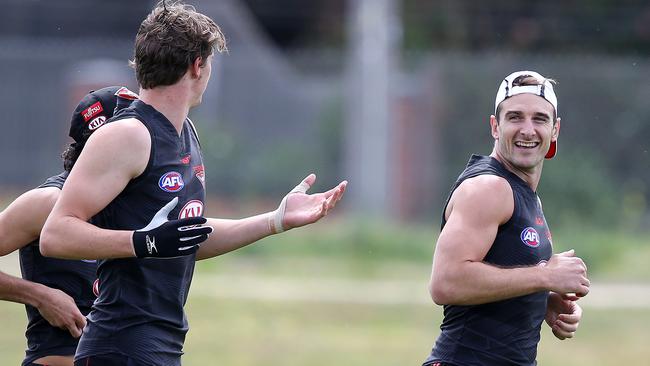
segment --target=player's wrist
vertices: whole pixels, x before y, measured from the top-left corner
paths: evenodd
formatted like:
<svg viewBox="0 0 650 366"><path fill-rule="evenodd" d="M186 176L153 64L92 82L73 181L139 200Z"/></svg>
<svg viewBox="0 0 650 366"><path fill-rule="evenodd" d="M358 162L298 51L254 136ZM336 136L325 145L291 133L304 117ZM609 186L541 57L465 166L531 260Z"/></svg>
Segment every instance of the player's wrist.
<svg viewBox="0 0 650 366"><path fill-rule="evenodd" d="M29 288L28 294L32 294L33 296L28 295L25 299L25 303L37 309L40 309L44 303L49 302L50 292L52 289L42 284L33 282L29 282L30 290Z"/></svg>
<svg viewBox="0 0 650 366"><path fill-rule="evenodd" d="M551 269L544 263L543 265L539 265L535 267L537 271L534 277L537 281L537 289L540 291L553 291L553 284L551 278Z"/></svg>
<svg viewBox="0 0 650 366"><path fill-rule="evenodd" d="M157 253L156 240L154 234L149 231L134 231L132 235L133 250L135 257L140 258L155 256Z"/></svg>
<svg viewBox="0 0 650 366"><path fill-rule="evenodd" d="M269 235L272 235L277 234L277 233L274 226L274 222L276 211L272 211L272 212L267 213L266 218L266 224L267 228L270 233Z"/></svg>
<svg viewBox="0 0 650 366"><path fill-rule="evenodd" d="M133 237L136 231L131 231L129 237L129 239L130 249L132 253L132 257L137 257L137 254L135 250L135 246L134 239Z"/></svg>
<svg viewBox="0 0 650 366"><path fill-rule="evenodd" d="M286 195L282 200L279 206L276 210L272 212L269 220L269 224L271 228L271 232L274 234L285 232L285 228L283 224L287 201L288 195Z"/></svg>

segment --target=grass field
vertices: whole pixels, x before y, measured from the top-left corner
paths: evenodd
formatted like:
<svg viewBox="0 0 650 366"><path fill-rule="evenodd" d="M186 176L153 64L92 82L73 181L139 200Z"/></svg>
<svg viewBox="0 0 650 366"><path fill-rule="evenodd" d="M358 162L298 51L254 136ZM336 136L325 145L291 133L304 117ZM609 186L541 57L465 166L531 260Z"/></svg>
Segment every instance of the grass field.
<svg viewBox="0 0 650 366"><path fill-rule="evenodd" d="M302 259L254 258L236 255L199 263L189 302L186 307L191 327L187 338L183 362L185 366L213 365L250 366L261 364L291 366L362 365L385 366L419 365L428 353L437 335L442 309L421 299L426 299L426 282L429 268L397 261L394 266L385 264L365 269L361 274L344 263L311 257ZM587 308L576 340L557 341L545 327L538 360L540 365L574 366L643 365L650 357L647 345L650 340L650 308L632 309ZM18 365L23 354L25 317L23 306L0 301L0 322L4 330L0 333L0 365ZM353 288L361 283L385 283L392 286L361 288L350 296L327 296L331 293L346 293L341 287L348 284ZM399 292L399 283L403 283L407 292L397 295L414 301L382 301L391 297L376 291ZM289 285L282 283L283 278L298 278ZM328 272L332 276L320 282ZM261 284L257 290L252 284Z"/></svg>
<svg viewBox="0 0 650 366"><path fill-rule="evenodd" d="M438 332L442 310L430 302L426 290L436 229L432 226L400 227L363 222L345 223L331 221L326 225L318 225L308 230L295 230L216 259L199 262L186 308L190 323L190 330L185 346L184 366L224 365L235 366L271 365L286 366L383 366L420 365L429 352ZM538 360L541 366L592 366L647 365L650 358L650 296L650 247L640 242L637 235L593 230L559 230L553 235L558 251L573 247L588 259L593 292L584 301L585 312L576 340L558 341L544 325ZM0 365L18 365L22 359L25 342L23 334L26 321L23 305L0 301ZM604 280L641 285L644 290L631 292L634 296L612 294L595 290ZM0 257L0 270L17 274L17 256ZM630 297L641 298L640 306L630 306ZM589 303L596 298L606 299L605 304Z"/></svg>

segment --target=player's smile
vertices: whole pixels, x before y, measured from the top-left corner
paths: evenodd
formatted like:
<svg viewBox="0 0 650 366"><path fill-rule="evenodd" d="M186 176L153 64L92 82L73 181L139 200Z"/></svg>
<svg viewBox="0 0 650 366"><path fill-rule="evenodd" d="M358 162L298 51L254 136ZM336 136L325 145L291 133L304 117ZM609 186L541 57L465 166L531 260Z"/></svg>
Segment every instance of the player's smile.
<svg viewBox="0 0 650 366"><path fill-rule="evenodd" d="M516 147L527 149L532 149L538 147L540 143L539 141L516 141L515 144Z"/></svg>

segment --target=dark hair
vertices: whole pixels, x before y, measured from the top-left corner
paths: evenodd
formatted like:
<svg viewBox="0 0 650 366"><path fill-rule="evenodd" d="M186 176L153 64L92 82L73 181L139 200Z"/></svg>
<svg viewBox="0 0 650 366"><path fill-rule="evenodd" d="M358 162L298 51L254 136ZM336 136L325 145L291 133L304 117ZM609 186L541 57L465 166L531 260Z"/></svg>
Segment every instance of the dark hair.
<svg viewBox="0 0 650 366"><path fill-rule="evenodd" d="M74 142L69 145L63 152L61 155L63 162L65 171L70 172L75 163L81 153L83 146L78 143Z"/></svg>
<svg viewBox="0 0 650 366"><path fill-rule="evenodd" d="M553 84L558 83L554 79L546 78L542 80L539 80L535 77L531 75L520 75L512 81L512 86L528 86L543 85L547 81ZM501 104L499 104L496 110L496 119L498 123L501 110ZM553 119L553 123L555 123L557 119L557 111L554 110Z"/></svg>
<svg viewBox="0 0 650 366"><path fill-rule="evenodd" d="M71 143L63 152L61 156L63 160L64 170L70 172L76 162L82 151L85 145L85 143L93 132L92 130L88 129L83 129L81 135L83 143L75 142Z"/></svg>
<svg viewBox="0 0 650 366"><path fill-rule="evenodd" d="M161 1L140 25L135 41L134 59L129 63L135 70L137 80L143 89L149 89L159 86L171 85L175 83L184 75L188 68L197 58L201 58L201 67L207 58L216 50L220 52L227 50L225 38L218 25L211 19L205 15L197 12L193 6L176 2L166 3Z"/></svg>

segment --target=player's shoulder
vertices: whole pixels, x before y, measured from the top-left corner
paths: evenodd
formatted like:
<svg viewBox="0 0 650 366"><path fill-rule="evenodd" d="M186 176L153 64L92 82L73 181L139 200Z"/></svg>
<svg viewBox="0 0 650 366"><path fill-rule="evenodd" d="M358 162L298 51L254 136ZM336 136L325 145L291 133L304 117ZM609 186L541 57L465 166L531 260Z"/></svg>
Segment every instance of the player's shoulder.
<svg viewBox="0 0 650 366"><path fill-rule="evenodd" d="M485 174L466 179L457 187L452 196L451 202L455 208L463 207L463 211L478 213L481 211L490 212L496 218L502 218L502 222L506 221L512 214L514 207L514 201L512 188L506 179L497 175Z"/></svg>
<svg viewBox="0 0 650 366"><path fill-rule="evenodd" d="M37 209L41 209L49 212L57 201L61 192L60 188L54 187L38 187L30 190L24 193L15 200L14 202L28 208Z"/></svg>
<svg viewBox="0 0 650 366"><path fill-rule="evenodd" d="M484 196L487 198L495 196L502 197L507 195L512 196L512 188L509 182L503 177L492 174L482 174L464 180L458 187L456 190L472 197L479 196Z"/></svg>
<svg viewBox="0 0 650 366"><path fill-rule="evenodd" d="M28 223L36 222L40 218L45 219L49 214L59 197L61 190L55 187L45 187L41 188L34 188L22 194L13 201L9 205L6 209L0 212L1 222L20 223L20 230L27 230L28 228L23 226L34 226Z"/></svg>
<svg viewBox="0 0 650 366"><path fill-rule="evenodd" d="M151 142L151 138L148 130L142 122L135 118L124 118L107 124L91 135L87 142L87 146L100 145L111 150L120 151L124 150L128 151L140 148L147 149Z"/></svg>
<svg viewBox="0 0 650 366"><path fill-rule="evenodd" d="M148 134L148 130L144 124L138 119L134 117L128 117L112 121L104 126L102 129L98 130L95 134L102 132L106 134Z"/></svg>

